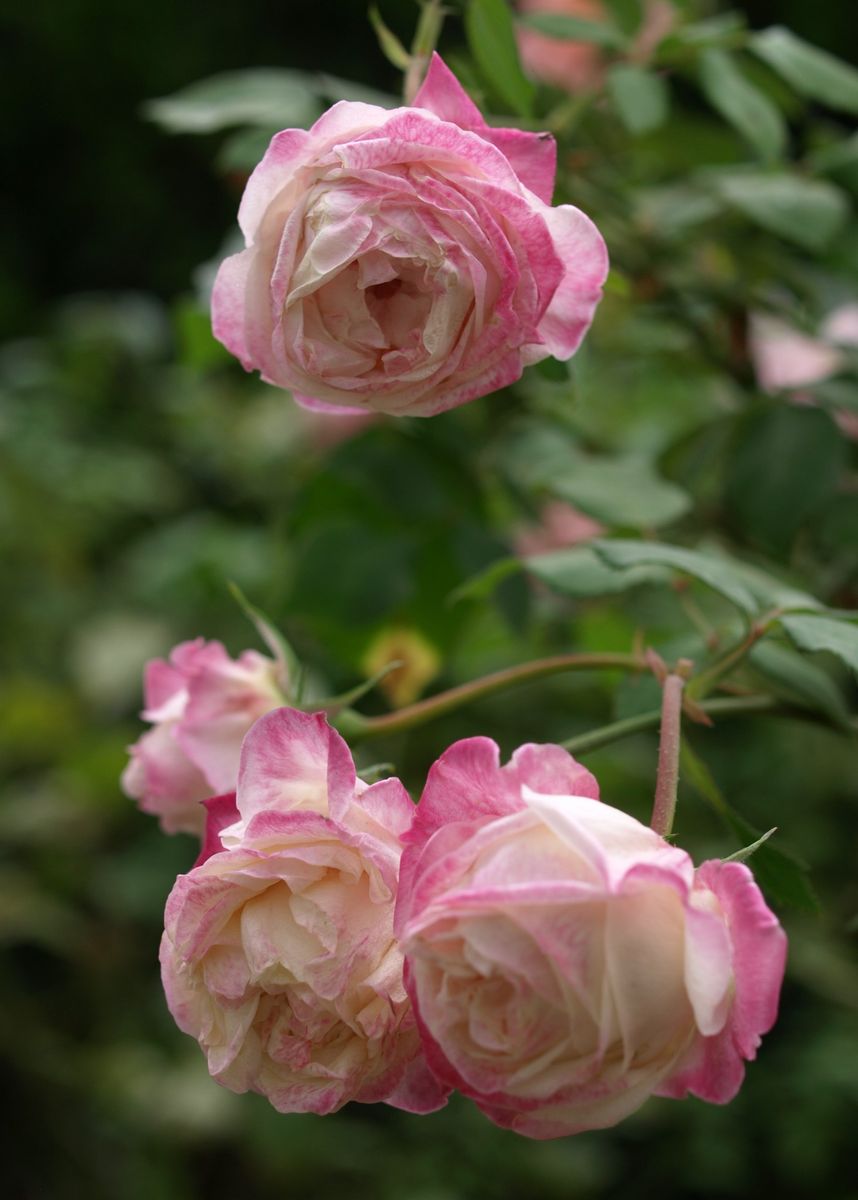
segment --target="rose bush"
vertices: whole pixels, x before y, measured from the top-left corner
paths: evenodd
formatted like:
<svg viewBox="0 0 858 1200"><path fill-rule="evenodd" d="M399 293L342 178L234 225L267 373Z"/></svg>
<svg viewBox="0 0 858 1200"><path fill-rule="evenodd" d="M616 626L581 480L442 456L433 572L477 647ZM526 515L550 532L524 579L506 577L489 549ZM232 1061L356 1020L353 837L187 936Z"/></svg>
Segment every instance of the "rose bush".
<svg viewBox="0 0 858 1200"><path fill-rule="evenodd" d="M558 746L524 746L501 768L496 744L484 737L455 743L431 769L404 852L396 926L406 958L406 982L417 1016L428 1062L444 1085L470 1095L493 1122L531 1137L546 1138L612 1125L636 1109L651 1093L676 1097L690 1092L719 1104L734 1097L761 1036L775 1022L786 938L743 864L712 861L695 870L689 856L631 817L599 801L596 779Z"/></svg>
<svg viewBox="0 0 858 1200"><path fill-rule="evenodd" d="M238 213L247 248L221 264L212 296L213 332L247 368L259 370L267 381L290 390L306 406L420 416L437 414L515 382L525 366L551 355L566 360L576 351L591 321L607 271L605 243L589 218L570 204L551 208L556 163L556 143L546 134L490 127L437 54L412 107L390 109L349 101L338 102L309 129L277 133L249 181Z"/></svg>
<svg viewBox="0 0 858 1200"><path fill-rule="evenodd" d="M242 738L256 719L284 702L282 665L250 649L232 660L221 643L200 638L175 646L168 660L152 660L145 669L143 718L155 726L130 747L131 759L122 776L123 789L145 812L157 815L164 832L202 833L206 814L200 803L208 797L235 789Z"/></svg>
<svg viewBox="0 0 858 1200"><path fill-rule="evenodd" d="M167 902L161 952L162 976L169 1007L180 1028L200 1041L212 1075L230 1090L261 1092L279 1111L331 1113L350 1100L384 1101L412 1111L427 1111L443 1101L443 1094L421 1063L417 1031L402 980L402 957L392 931L402 836L412 822L413 806L401 783L393 778L368 786L357 779L350 751L321 715L282 708L258 720L244 741L237 793L210 801L206 843L195 867L178 878Z"/></svg>

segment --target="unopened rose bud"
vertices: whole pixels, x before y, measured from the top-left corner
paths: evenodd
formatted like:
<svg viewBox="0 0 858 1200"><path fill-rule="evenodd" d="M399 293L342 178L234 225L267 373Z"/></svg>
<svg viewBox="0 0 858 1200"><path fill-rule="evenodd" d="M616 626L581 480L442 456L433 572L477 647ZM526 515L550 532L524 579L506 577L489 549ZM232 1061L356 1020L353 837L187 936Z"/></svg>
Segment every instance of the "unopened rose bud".
<svg viewBox="0 0 858 1200"><path fill-rule="evenodd" d="M234 790L237 781L241 741L257 717L284 703L282 665L254 651L246 651L233 661L221 643L200 638L175 646L168 660L151 660L145 670L143 718L154 726L130 748L131 759L122 776L122 788L144 811L158 817L164 832L202 833L206 817L200 802L212 795Z"/></svg>

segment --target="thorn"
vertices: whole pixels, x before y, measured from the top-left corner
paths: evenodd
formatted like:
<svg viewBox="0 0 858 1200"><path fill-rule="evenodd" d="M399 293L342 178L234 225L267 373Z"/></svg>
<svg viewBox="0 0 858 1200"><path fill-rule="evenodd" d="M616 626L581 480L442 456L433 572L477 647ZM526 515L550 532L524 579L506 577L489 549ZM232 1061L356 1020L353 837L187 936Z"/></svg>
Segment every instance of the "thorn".
<svg viewBox="0 0 858 1200"><path fill-rule="evenodd" d="M709 727L713 727L714 723L708 714L693 700L686 695L683 704L683 711L693 722Z"/></svg>

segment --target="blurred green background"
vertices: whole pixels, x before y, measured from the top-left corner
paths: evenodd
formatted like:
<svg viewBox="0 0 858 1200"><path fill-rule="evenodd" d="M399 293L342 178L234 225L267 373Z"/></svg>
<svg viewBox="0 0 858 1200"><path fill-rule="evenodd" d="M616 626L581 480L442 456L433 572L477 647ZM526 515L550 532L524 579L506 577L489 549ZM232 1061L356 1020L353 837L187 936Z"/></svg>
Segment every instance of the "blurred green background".
<svg viewBox="0 0 858 1200"><path fill-rule="evenodd" d="M745 345L747 312L767 303L794 313L806 332L835 304L858 297L855 219L812 246L726 211L676 209L699 168L748 162L748 145L709 111L678 69L668 123L638 138L620 127L609 103L575 115L566 132L559 189L604 227L616 272L588 344L572 369L532 371L516 389L429 422L378 422L353 436L296 410L287 397L246 376L209 337L201 271L230 233L243 178L239 154L225 161L223 133L171 137L141 115L144 102L221 71L270 65L330 74L394 94L399 76L380 54L361 0L297 0L278 6L31 0L0 17L9 48L2 79L10 207L2 224L0 403L1 700L0 1053L10 1112L3 1124L5 1193L13 1200L366 1195L414 1200L671 1197L856 1197L853 1144L858 1097L855 742L813 721L762 718L691 731L690 740L729 801L755 828L779 827L779 845L809 865L820 912L805 893L781 913L793 947L781 1019L731 1107L654 1100L615 1130L538 1144L496 1129L463 1101L427 1119L355 1104L328 1119L279 1116L257 1096L234 1097L211 1082L196 1046L172 1027L155 965L164 897L196 855L191 838L167 838L118 791L126 745L139 735L141 665L187 636L221 637L233 654L257 641L224 585L232 578L288 631L320 693L354 684L373 639L385 631L417 630L439 653L438 687L541 654L573 649L627 649L638 629L667 656L700 651L700 623L729 634L731 617L714 597L649 583L606 597L516 575L452 603L457 588L515 549L549 497L570 500L611 531L720 547L844 608L856 606L856 444L829 414L851 406L844 391L801 408L758 392ZM584 676L539 683L360 752L364 763L390 758L416 795L427 766L453 738L487 732L508 752L522 741L560 739L653 704L648 681ZM587 756L607 799L645 818L654 774L655 738L644 734ZM741 5L752 28L780 22L838 54L848 49L854 14L839 0ZM760 68L758 83L789 120L792 161L849 138L849 120L795 100ZM679 808L678 835L698 859L735 851L737 839L689 787ZM465 49L461 21L451 19L441 44L483 101L498 100ZM633 482L582 491L567 475L569 455L585 455L594 473L634 464ZM854 680L825 656L812 666L855 707ZM384 19L406 39L416 12L409 0L385 0ZM851 204L858 168L848 155L829 177ZM554 111L562 97L541 90L538 114ZM719 6L683 5L703 17Z"/></svg>

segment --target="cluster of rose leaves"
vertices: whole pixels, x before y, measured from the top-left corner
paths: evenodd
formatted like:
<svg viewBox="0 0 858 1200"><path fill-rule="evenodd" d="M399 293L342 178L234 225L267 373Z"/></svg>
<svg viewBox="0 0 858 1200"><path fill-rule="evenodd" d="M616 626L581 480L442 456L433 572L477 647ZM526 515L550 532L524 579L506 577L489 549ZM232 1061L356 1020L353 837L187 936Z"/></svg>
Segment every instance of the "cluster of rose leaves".
<svg viewBox="0 0 858 1200"><path fill-rule="evenodd" d="M695 870L688 854L599 797L594 776L557 745L524 745L501 767L496 743L480 736L455 743L433 764L416 807L398 779L360 781L347 745L322 715L290 709L283 665L249 650L234 662L221 645L199 639L147 667L145 719L154 725L133 748L123 786L167 830L199 833L203 848L191 872L178 878L167 903L161 961L168 1006L180 1027L200 1041L212 1076L234 1091L260 1091L282 1112L332 1113L348 1101L383 1102L417 1113L433 1111L457 1088L496 1123L531 1137L548 1138L615 1124L653 1094L728 1102L776 1016L786 937L743 864L711 860ZM556 148L547 135L490 127L437 55L412 106L391 110L349 101L336 104L310 129L278 133L248 183L239 214L247 249L222 263L213 295L214 332L244 364L315 409L429 416L504 387L545 356L571 357L590 324L608 268L604 242L590 219L571 205L552 206Z"/></svg>

